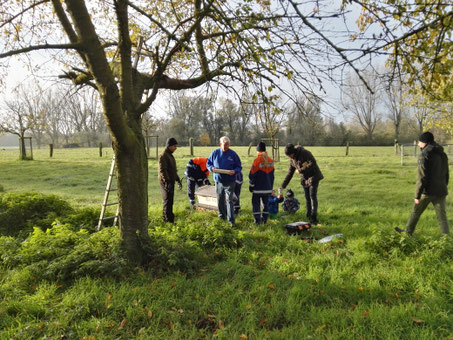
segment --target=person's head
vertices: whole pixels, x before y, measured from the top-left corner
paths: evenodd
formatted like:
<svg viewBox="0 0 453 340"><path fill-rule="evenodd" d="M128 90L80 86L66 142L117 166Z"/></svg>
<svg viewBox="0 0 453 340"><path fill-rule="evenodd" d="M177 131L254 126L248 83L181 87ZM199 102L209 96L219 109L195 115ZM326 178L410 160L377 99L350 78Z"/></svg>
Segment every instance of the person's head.
<svg viewBox="0 0 453 340"><path fill-rule="evenodd" d="M431 144L434 142L434 137L432 133L428 131L426 131L421 134L418 139L418 146L422 149L426 147L426 145Z"/></svg>
<svg viewBox="0 0 453 340"><path fill-rule="evenodd" d="M275 196L275 190L272 190L271 196Z"/></svg>
<svg viewBox="0 0 453 340"><path fill-rule="evenodd" d="M265 152L266 150L266 146L265 142L261 142L263 141L259 142L256 148L257 152Z"/></svg>
<svg viewBox="0 0 453 340"><path fill-rule="evenodd" d="M286 145L285 150L285 155L286 155L290 158L292 159L293 158L296 151L296 149L294 145L290 143Z"/></svg>
<svg viewBox="0 0 453 340"><path fill-rule="evenodd" d="M286 192L286 198L290 200L292 200L294 197L294 192L290 189L289 188Z"/></svg>
<svg viewBox="0 0 453 340"><path fill-rule="evenodd" d="M221 150L225 152L226 151L229 149L230 145L230 141L229 137L225 136L224 136L220 138L220 146Z"/></svg>
<svg viewBox="0 0 453 340"><path fill-rule="evenodd" d="M168 138L166 142L166 147L169 151L173 153L177 148L178 144L175 138L171 137L172 138Z"/></svg>

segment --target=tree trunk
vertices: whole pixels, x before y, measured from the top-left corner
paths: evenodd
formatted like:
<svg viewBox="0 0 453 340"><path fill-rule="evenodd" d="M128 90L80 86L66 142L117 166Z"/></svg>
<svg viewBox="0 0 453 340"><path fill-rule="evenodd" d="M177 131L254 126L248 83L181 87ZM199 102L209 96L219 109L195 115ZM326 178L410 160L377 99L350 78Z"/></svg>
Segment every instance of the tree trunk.
<svg viewBox="0 0 453 340"><path fill-rule="evenodd" d="M25 140L23 136L23 135L19 137L20 156L21 161L22 160L26 160L26 149Z"/></svg>
<svg viewBox="0 0 453 340"><path fill-rule="evenodd" d="M394 139L398 141L399 140L399 136L400 124L395 124L395 134Z"/></svg>
<svg viewBox="0 0 453 340"><path fill-rule="evenodd" d="M139 133L135 143L126 147L119 147L116 143L114 147L116 159L118 183L118 191L120 223L120 231L122 242L122 248L125 250L130 261L137 264L142 264L145 258L145 252L142 241L148 239L148 163L143 135Z"/></svg>

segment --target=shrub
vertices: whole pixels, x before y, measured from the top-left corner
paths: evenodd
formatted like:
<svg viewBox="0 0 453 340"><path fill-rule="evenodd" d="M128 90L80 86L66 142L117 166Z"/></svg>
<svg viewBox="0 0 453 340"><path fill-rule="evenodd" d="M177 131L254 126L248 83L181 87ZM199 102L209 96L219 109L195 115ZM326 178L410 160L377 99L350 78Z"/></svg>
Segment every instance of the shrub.
<svg viewBox="0 0 453 340"><path fill-rule="evenodd" d="M407 235L406 233L399 234L395 233L390 233L387 231L385 231L381 228L375 228L372 230L372 234L365 242L365 247L371 252L378 255L383 256L388 256L393 254L400 253L407 255L420 250L420 246L415 237Z"/></svg>
<svg viewBox="0 0 453 340"><path fill-rule="evenodd" d="M235 249L241 246L243 241L243 232L235 229L229 225L217 219L213 220L209 219L201 219L197 213L187 217L183 224L157 226L149 230L150 242L146 247L151 258L156 262L164 269L181 270L185 272L189 272L198 268L204 265L208 262L219 258L224 250Z"/></svg>
<svg viewBox="0 0 453 340"><path fill-rule="evenodd" d="M0 258L5 266L9 268L18 267L25 268L33 274L37 279L60 280L74 279L88 275L102 276L107 275L120 276L129 270L126 258L120 248L119 230L115 228L104 228L99 232L91 235L85 230L74 231L74 226L55 224L45 231L35 227L33 232L22 244L10 237L0 237Z"/></svg>
<svg viewBox="0 0 453 340"><path fill-rule="evenodd" d="M50 226L56 217L66 215L74 211L67 202L54 195L46 195L30 192L23 193L10 193L0 194L0 235L15 236L25 236L32 231L34 226L44 229Z"/></svg>
<svg viewBox="0 0 453 340"><path fill-rule="evenodd" d="M65 217L59 218L62 224L68 224L72 226L77 230L81 229L85 229L91 233L95 232L96 227L98 222L100 213L99 209L89 208L83 208L75 210L71 213ZM108 225L107 223L104 225Z"/></svg>

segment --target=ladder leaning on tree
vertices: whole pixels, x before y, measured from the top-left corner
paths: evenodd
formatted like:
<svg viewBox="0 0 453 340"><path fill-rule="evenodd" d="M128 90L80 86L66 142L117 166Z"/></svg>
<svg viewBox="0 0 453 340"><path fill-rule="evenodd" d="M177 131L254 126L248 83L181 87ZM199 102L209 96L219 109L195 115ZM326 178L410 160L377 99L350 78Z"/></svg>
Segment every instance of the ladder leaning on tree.
<svg viewBox="0 0 453 340"><path fill-rule="evenodd" d="M112 188L112 183L115 178L116 180L116 162L115 155L113 155L112 160L111 166L104 196L104 200L102 204L101 211L97 228L98 232L102 228L104 221L113 219L113 226L117 225L119 221L119 205L118 201L110 203L108 203L109 197L110 192L117 191L117 188ZM112 206L117 204L117 207L115 215L105 217L106 210L108 206Z"/></svg>

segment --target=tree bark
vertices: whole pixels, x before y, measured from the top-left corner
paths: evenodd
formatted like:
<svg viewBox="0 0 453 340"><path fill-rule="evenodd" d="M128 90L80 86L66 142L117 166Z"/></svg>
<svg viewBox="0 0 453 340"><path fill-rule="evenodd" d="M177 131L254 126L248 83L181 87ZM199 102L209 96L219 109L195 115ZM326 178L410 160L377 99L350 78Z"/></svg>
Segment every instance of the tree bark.
<svg viewBox="0 0 453 340"><path fill-rule="evenodd" d="M147 239L148 235L148 164L144 139L140 131L135 132L135 143L126 147L113 144L116 158L118 185L119 213L120 217L120 233L122 241L122 247L125 251L130 261L139 265L146 259L146 254L144 250L142 241Z"/></svg>

